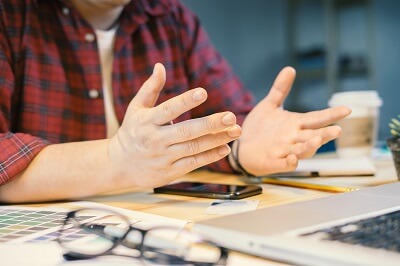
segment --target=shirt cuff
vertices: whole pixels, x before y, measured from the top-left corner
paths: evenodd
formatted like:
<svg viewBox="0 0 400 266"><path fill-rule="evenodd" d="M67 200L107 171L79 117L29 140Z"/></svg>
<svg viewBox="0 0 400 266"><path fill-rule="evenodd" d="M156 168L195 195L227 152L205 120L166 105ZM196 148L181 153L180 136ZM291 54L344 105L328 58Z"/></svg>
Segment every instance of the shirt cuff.
<svg viewBox="0 0 400 266"><path fill-rule="evenodd" d="M9 182L20 173L27 168L30 163L37 154L45 147L50 144L46 140L27 134L6 132L8 133L0 133L0 151L1 149L0 158L0 185L2 185Z"/></svg>

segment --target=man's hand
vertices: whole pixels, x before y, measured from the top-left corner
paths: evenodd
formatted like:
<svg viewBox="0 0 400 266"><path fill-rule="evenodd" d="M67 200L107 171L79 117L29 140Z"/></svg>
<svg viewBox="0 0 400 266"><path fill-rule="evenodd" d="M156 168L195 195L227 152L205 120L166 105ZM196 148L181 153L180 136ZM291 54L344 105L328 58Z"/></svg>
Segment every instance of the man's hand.
<svg viewBox="0 0 400 266"><path fill-rule="evenodd" d="M345 117L350 114L351 110L346 107L338 107L317 111L302 114L283 110L282 105L290 90L295 78L295 70L290 67L285 67L278 75L269 93L249 114L246 118L242 126L243 133L240 138L239 155L241 165L250 173L256 175L264 175L295 170L299 159L308 158L314 155L320 146L340 136L341 132L341 128L331 124Z"/></svg>
<svg viewBox="0 0 400 266"><path fill-rule="evenodd" d="M144 84L131 102L125 115L124 120L116 135L111 138L109 144L109 157L115 169L126 181L128 186L135 186L154 187L163 185L197 168L219 160L230 153L230 147L226 144L241 136L241 129L236 123L236 118L232 112L217 113L206 117L190 120L175 124L171 122L177 117L203 103L208 98L205 89L199 88L188 91L155 107L154 106L165 83L165 69L162 64L157 63L152 75Z"/></svg>

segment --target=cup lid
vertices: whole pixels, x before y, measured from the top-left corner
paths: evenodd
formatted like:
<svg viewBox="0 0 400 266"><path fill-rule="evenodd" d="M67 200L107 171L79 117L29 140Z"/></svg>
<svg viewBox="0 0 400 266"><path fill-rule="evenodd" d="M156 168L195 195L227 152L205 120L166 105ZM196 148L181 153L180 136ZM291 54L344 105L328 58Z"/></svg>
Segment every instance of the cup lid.
<svg viewBox="0 0 400 266"><path fill-rule="evenodd" d="M377 91L373 90L366 90L362 91L349 91L334 93L328 102L328 106L332 107L333 106L345 105L346 106L363 106L378 107L382 105L382 100L378 95Z"/></svg>

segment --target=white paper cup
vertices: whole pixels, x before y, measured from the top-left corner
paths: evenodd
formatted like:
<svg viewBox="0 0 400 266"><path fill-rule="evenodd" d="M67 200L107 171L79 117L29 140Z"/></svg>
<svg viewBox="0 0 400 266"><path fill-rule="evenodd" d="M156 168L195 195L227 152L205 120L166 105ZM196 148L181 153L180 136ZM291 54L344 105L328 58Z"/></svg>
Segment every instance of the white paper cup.
<svg viewBox="0 0 400 266"><path fill-rule="evenodd" d="M334 93L328 103L328 106L332 107L337 106L347 106L353 111L349 116L337 123L342 129L342 136L335 141L337 154L341 157L350 157L369 156L375 144L377 136L377 132L379 121L379 110L382 103L382 99L378 95L377 91L368 90L370 91L350 91Z"/></svg>

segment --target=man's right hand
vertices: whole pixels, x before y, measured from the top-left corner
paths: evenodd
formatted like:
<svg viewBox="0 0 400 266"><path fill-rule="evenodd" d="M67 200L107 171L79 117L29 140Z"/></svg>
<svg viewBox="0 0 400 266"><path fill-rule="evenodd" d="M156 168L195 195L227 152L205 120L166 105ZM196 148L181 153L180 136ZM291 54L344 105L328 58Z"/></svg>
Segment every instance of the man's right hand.
<svg viewBox="0 0 400 266"><path fill-rule="evenodd" d="M183 175L193 170L221 159L230 153L230 147L226 144L241 136L241 129L236 123L236 116L230 112L217 113L209 116L185 121L175 124L171 123L175 118L205 102L207 98L207 92L202 88L197 88L186 92L154 107L165 82L166 77L164 65L157 63L154 68L153 74L143 85L129 105L122 124L117 133L109 140L109 158L116 172L120 174L128 186L155 187L166 184Z"/></svg>

